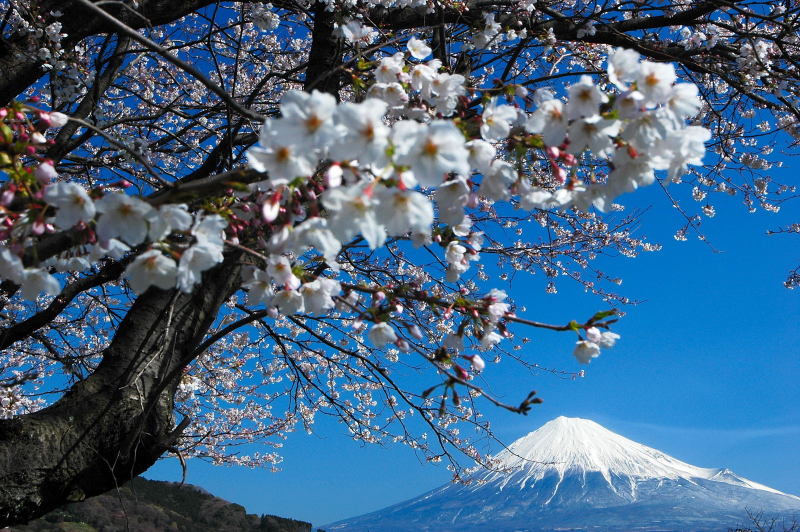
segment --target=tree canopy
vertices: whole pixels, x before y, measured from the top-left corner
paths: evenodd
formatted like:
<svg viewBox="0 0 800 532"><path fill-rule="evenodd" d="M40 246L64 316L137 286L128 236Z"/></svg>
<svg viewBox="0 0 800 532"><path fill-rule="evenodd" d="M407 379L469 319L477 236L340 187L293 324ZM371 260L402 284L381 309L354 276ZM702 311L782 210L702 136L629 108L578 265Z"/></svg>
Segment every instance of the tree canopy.
<svg viewBox="0 0 800 532"><path fill-rule="evenodd" d="M701 218L713 216L716 196L738 196L746 209L776 211L797 193L793 184L777 182L769 171L794 151L800 138L800 3L755 1L387 0L274 1L148 0L0 0L0 174L0 509L0 526L26 521L63 504L106 491L145 470L166 452L246 465L274 465L283 435L299 427L310 431L318 414L335 414L361 442L401 442L435 462L446 458L459 478L458 453L487 464L466 435L468 426L492 434L483 412L490 405L525 414L542 399L523 389L518 402L506 405L475 383L476 373L491 381L492 361L534 366L522 349L533 329L566 333L564 351L586 364L620 339L611 329L627 299L617 292L614 277L593 265L598 256L650 252L659 247L633 232L641 213L625 210L625 195L645 186L661 187L685 219L675 238L701 233ZM562 277L598 295L598 309L576 309L576 321L555 324L506 289L512 278L539 272L551 292ZM240 454L239 445L261 441L267 452ZM800 284L796 268L784 282L789 289ZM774 232L800 233L797 224Z"/></svg>

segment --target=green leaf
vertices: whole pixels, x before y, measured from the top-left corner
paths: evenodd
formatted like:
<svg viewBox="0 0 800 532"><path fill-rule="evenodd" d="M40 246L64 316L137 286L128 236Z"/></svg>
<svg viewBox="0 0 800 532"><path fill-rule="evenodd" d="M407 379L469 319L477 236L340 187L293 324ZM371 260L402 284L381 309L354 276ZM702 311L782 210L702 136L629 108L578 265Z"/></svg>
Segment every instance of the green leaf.
<svg viewBox="0 0 800 532"><path fill-rule="evenodd" d="M601 320L607 317L612 316L617 314L617 309L613 309L609 310L597 312L593 317L589 320L593 322Z"/></svg>

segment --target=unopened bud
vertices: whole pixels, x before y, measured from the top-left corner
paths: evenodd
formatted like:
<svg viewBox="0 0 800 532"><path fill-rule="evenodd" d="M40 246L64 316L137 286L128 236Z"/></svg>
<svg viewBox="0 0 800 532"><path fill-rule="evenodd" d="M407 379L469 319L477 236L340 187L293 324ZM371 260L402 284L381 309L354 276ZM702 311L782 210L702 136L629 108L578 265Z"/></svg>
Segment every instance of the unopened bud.
<svg viewBox="0 0 800 532"><path fill-rule="evenodd" d="M486 366L485 362L480 355L475 354L469 357L464 357L469 359L471 363L473 370L478 371L482 371Z"/></svg>
<svg viewBox="0 0 800 532"><path fill-rule="evenodd" d="M343 170L339 164L333 163L326 171L324 176L326 187L332 188L339 187L342 183Z"/></svg>

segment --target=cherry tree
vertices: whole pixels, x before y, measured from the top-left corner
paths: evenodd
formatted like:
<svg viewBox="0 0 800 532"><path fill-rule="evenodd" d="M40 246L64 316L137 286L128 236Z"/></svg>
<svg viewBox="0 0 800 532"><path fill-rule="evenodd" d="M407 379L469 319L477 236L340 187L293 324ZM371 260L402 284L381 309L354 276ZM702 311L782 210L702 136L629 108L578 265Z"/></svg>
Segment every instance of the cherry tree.
<svg viewBox="0 0 800 532"><path fill-rule="evenodd" d="M660 247L632 234L641 213L625 211L625 194L647 186L660 187L686 220L675 236L701 235L701 217L713 217L715 196L737 196L747 209L777 211L796 189L769 176L800 138L798 4L743 1L672 2L537 0L356 0L248 2L197 0L0 0L0 339L0 525L24 522L67 502L102 493L144 471L166 452L252 466L275 466L287 432L312 429L316 415L335 414L358 441L403 443L433 461L448 459L456 479L461 471L457 455L486 464L464 429L492 436L483 411L493 406L525 414L542 400L524 389L517 404L504 404L475 383L476 374L491 382L493 362L539 367L521 351L532 333L564 332L564 353L586 364L620 339L611 329L627 299L615 291L615 278L593 265L601 254L637 255ZM542 290L554 292L562 278L597 294L599 309L576 309L576 320L560 325L530 311L507 290L512 277L543 274ZM785 282L790 289L800 284L796 269ZM799 233L793 225L772 232Z"/></svg>

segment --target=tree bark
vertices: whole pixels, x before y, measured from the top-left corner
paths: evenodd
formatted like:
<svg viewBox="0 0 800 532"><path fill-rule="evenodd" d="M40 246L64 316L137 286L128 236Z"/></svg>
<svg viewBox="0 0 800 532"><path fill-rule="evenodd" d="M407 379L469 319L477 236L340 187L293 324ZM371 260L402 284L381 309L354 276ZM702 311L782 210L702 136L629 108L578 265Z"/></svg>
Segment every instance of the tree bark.
<svg viewBox="0 0 800 532"><path fill-rule="evenodd" d="M39 49L32 36L25 36L0 41L0 105L3 105L20 94L33 84L46 72L42 70L43 61L28 51L31 47L35 50ZM108 12L127 25L135 29L171 23L201 8L214 3L214 0L143 0L139 5L138 14L129 8L116 6L112 3L108 3L103 6ZM87 37L103 33L114 33L115 29L72 0L44 0L39 3L39 12L54 22L59 21L63 24L62 32L67 35L62 44L67 49L75 45ZM63 15L57 19L51 17L47 14L56 10L62 11Z"/></svg>
<svg viewBox="0 0 800 532"><path fill-rule="evenodd" d="M137 299L120 325L114 339L104 352L101 363L91 376L75 385L55 404L38 412L0 421L0 527L22 523L40 516L61 505L105 492L118 486L150 467L178 438L185 424L175 427L173 411L175 391L186 365L190 362L223 303L237 288L239 276L238 256L229 256L224 263L206 273L202 287L193 294L151 289Z"/></svg>

